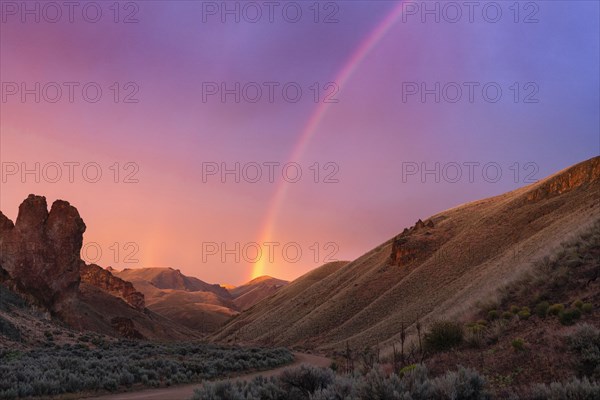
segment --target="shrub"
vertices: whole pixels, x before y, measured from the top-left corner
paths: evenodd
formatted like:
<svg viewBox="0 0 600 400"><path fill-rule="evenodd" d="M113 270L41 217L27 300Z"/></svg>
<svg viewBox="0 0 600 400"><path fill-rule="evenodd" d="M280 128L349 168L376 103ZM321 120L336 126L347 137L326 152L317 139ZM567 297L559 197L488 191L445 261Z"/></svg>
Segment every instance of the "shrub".
<svg viewBox="0 0 600 400"><path fill-rule="evenodd" d="M563 400L567 399L588 400L592 400L600 398L600 384L593 382L591 382L585 378L582 380L575 378L573 380L563 383L554 382L549 385L541 384L534 386L532 390L531 397L534 400Z"/></svg>
<svg viewBox="0 0 600 400"><path fill-rule="evenodd" d="M543 301L539 303L538 303L535 308L535 313L538 317L543 318L547 316L550 305L547 301Z"/></svg>
<svg viewBox="0 0 600 400"><path fill-rule="evenodd" d="M214 345L191 343L177 343L161 344L121 341L107 342L101 347L89 348L82 344L60 346L48 345L47 341L45 347L24 352L0 352L0 398L6 398L6 388L14 389L18 396L27 397L45 397L67 393L90 392L101 390L115 391L122 387L126 387L137 384L153 387L175 383L185 383L220 377L228 374L240 367L244 369L261 369L279 366L293 360L293 356L287 349L233 348ZM263 398L259 394L253 398Z"/></svg>
<svg viewBox="0 0 600 400"><path fill-rule="evenodd" d="M506 311L502 313L502 318L507 320L512 319L512 318L514 314L508 311Z"/></svg>
<svg viewBox="0 0 600 400"><path fill-rule="evenodd" d="M486 399L490 397L485 390L486 381L476 370L460 367L457 372L448 372L442 377L437 378L433 380L433 395L428 398L473 400Z"/></svg>
<svg viewBox="0 0 600 400"><path fill-rule="evenodd" d="M566 310L559 314L559 317L561 324L566 325L571 325L577 320L581 317L581 311L577 308L573 309Z"/></svg>
<svg viewBox="0 0 600 400"><path fill-rule="evenodd" d="M523 320L527 320L530 316L530 310L528 307L524 307L518 312L517 316L518 314L519 319Z"/></svg>
<svg viewBox="0 0 600 400"><path fill-rule="evenodd" d="M569 347L578 354L578 371L581 375L600 378L600 330L592 325L585 323L576 326L574 332L568 338Z"/></svg>
<svg viewBox="0 0 600 400"><path fill-rule="evenodd" d="M417 366L417 364L412 364L404 367L399 371L399 376L402 377L406 374L410 372L414 371Z"/></svg>
<svg viewBox="0 0 600 400"><path fill-rule="evenodd" d="M429 331L424 336L424 343L426 351L437 352L447 350L459 345L463 340L464 331L461 325L457 323L449 321L439 321L433 323Z"/></svg>
<svg viewBox="0 0 600 400"><path fill-rule="evenodd" d="M487 315L488 320L493 321L498 319L499 318L499 314L497 310L490 310Z"/></svg>
<svg viewBox="0 0 600 400"><path fill-rule="evenodd" d="M280 378L282 385L288 392L299 391L307 396L313 394L316 390L324 388L334 381L334 374L332 370L328 369L318 368L308 364L304 364L296 368L286 370L281 374Z"/></svg>
<svg viewBox="0 0 600 400"><path fill-rule="evenodd" d="M472 347L478 348L483 345L483 339L484 333L487 327L478 323L475 324L467 325L467 328L464 340L469 345Z"/></svg>
<svg viewBox="0 0 600 400"><path fill-rule="evenodd" d="M511 305L513 306L510 306L510 312L513 314L517 314L520 310L521 309L517 306L515 305Z"/></svg>
<svg viewBox="0 0 600 400"><path fill-rule="evenodd" d="M523 351L524 349L525 342L524 339L518 338L513 340L512 339L511 344L512 346L515 351Z"/></svg>
<svg viewBox="0 0 600 400"><path fill-rule="evenodd" d="M592 303L584 303L582 306L581 310L587 314L590 314L592 312L593 308L593 307Z"/></svg>
<svg viewBox="0 0 600 400"><path fill-rule="evenodd" d="M311 396L311 400L335 400L358 399L356 379L350 376L336 376L335 381L326 388L318 390Z"/></svg>
<svg viewBox="0 0 600 400"><path fill-rule="evenodd" d="M576 308L581 310L584 303L580 300L579 299L575 301L574 301L572 305L572 307Z"/></svg>
<svg viewBox="0 0 600 400"><path fill-rule="evenodd" d="M560 303L556 304L555 304L549 307L548 312L549 315L558 315L562 312L564 311L564 305Z"/></svg>
<svg viewBox="0 0 600 400"><path fill-rule="evenodd" d="M491 323L489 327L486 329L484 337L485 341L489 344L493 344L498 342L499 338L503 335L506 330L507 321L503 320L498 320Z"/></svg>

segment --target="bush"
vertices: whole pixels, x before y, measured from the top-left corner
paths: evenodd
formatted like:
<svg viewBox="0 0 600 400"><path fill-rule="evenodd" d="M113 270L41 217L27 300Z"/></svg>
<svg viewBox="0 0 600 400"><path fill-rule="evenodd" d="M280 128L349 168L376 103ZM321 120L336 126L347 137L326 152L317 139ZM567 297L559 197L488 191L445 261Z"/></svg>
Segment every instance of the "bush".
<svg viewBox="0 0 600 400"><path fill-rule="evenodd" d="M593 308L593 307L592 303L584 303L582 306L582 311L586 313L586 314L590 314L592 312Z"/></svg>
<svg viewBox="0 0 600 400"><path fill-rule="evenodd" d="M476 371L459 367L458 371L448 372L444 375L434 379L429 378L427 368L422 364L412 366L402 377L395 374L388 375L377 366L373 368L364 375L332 375L332 380L328 383L323 382L324 386L315 390L312 395L302 394L297 391L286 389L284 384L280 378L274 377L268 380L260 377L250 382L206 382L202 388L196 390L193 399L198 400L301 400L375 400L412 399L416 400L435 399L446 399L479 400L489 399L489 394L485 391L486 382ZM295 368L288 372L293 376L304 375Z"/></svg>
<svg viewBox="0 0 600 400"><path fill-rule="evenodd" d="M399 372L399 376L402 377L408 373L414 371L417 366L417 364L413 364L403 367Z"/></svg>
<svg viewBox="0 0 600 400"><path fill-rule="evenodd" d="M559 315L560 313L564 311L564 305L559 303L557 304L555 304L549 307L548 312L549 315Z"/></svg>
<svg viewBox="0 0 600 400"><path fill-rule="evenodd" d="M487 315L488 320L493 321L498 319L499 318L499 314L497 310L490 310Z"/></svg>
<svg viewBox="0 0 600 400"><path fill-rule="evenodd" d="M513 318L514 314L508 311L506 311L502 313L502 318L508 320Z"/></svg>
<svg viewBox="0 0 600 400"><path fill-rule="evenodd" d="M286 349L238 348L196 343L170 343L166 344L142 342L112 341L105 340L102 347L87 348L84 344L57 346L53 345L42 348L20 352L0 352L0 398L10 397L7 389L14 390L20 397L50 397L67 393L92 392L103 390L114 391L137 384L152 387L158 387L165 384L198 382L203 379L213 379L241 370L253 370L277 367L293 360L293 355Z"/></svg>
<svg viewBox="0 0 600 400"><path fill-rule="evenodd" d="M538 303L535 308L535 313L538 317L543 318L547 316L550 305L547 301L543 301L539 303Z"/></svg>
<svg viewBox="0 0 600 400"><path fill-rule="evenodd" d="M449 321L439 321L433 323L429 331L424 336L424 346L427 351L438 352L448 350L461 344L463 340L464 331L461 325L457 323Z"/></svg>
<svg viewBox="0 0 600 400"><path fill-rule="evenodd" d="M524 347L525 343L524 339L518 338L511 341L511 344L514 350L519 352L524 350Z"/></svg>
<svg viewBox="0 0 600 400"><path fill-rule="evenodd" d="M561 324L566 325L571 325L577 320L581 317L581 311L577 308L573 309L566 310L559 314L559 317Z"/></svg>
<svg viewBox="0 0 600 400"><path fill-rule="evenodd" d="M520 310L521 309L517 306L515 305L511 305L513 306L510 306L510 312L513 314L517 314Z"/></svg>
<svg viewBox="0 0 600 400"><path fill-rule="evenodd" d="M490 324L490 326L486 329L484 339L489 344L493 344L497 343L500 337L505 333L507 324L507 320L497 320Z"/></svg>
<svg viewBox="0 0 600 400"><path fill-rule="evenodd" d="M518 314L519 319L523 320L527 320L530 316L530 310L528 307L524 307L518 312L517 316Z"/></svg>
<svg viewBox="0 0 600 400"><path fill-rule="evenodd" d="M284 389L291 393L298 391L307 396L311 395L317 390L325 388L334 380L335 376L332 370L319 368L307 364L303 364L297 368L285 370L280 376L280 380Z"/></svg>
<svg viewBox="0 0 600 400"><path fill-rule="evenodd" d="M592 377L600 378L600 330L592 325L585 323L576 326L573 334L568 337L569 348L578 354L578 372L582 375Z"/></svg>
<svg viewBox="0 0 600 400"><path fill-rule="evenodd" d="M600 384L593 382L591 382L585 378L582 381L576 378L571 381L564 383L553 382L549 386L544 384L534 386L532 390L531 397L534 400L564 400L568 399L579 400L594 400L600 398Z"/></svg>
<svg viewBox="0 0 600 400"><path fill-rule="evenodd" d="M572 307L575 308L579 309L581 310L584 303L580 300L577 300L573 302Z"/></svg>
<svg viewBox="0 0 600 400"><path fill-rule="evenodd" d="M443 399L458 399L471 400L486 399L489 397L485 390L486 383L484 378L475 370L459 367L458 371L446 373L443 377L437 378L433 381L433 391L434 395L430 398Z"/></svg>

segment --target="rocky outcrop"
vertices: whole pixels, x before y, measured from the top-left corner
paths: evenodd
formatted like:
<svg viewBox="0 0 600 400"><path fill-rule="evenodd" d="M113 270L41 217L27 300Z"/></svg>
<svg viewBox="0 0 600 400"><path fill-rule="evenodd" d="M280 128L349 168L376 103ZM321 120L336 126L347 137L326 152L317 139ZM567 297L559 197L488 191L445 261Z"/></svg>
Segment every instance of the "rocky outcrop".
<svg viewBox="0 0 600 400"><path fill-rule="evenodd" d="M145 302L144 295L136 290L133 284L115 276L107 269L104 269L96 264L89 265L82 263L80 267L80 276L82 281L94 286L112 295L120 298L136 309L143 310L145 306Z"/></svg>
<svg viewBox="0 0 600 400"><path fill-rule="evenodd" d="M76 297L80 281L79 268L81 262L80 252L86 227L77 210L65 201L58 200L54 202L50 211L48 211L45 197L31 195L20 205L18 216L15 224L0 212L0 268L7 273L9 283L32 301L54 313L59 314L66 311L70 302Z"/></svg>
<svg viewBox="0 0 600 400"><path fill-rule="evenodd" d="M589 185L594 182L600 181L600 157L596 157L592 159L578 164L556 174L538 183L536 188L527 195L527 201L536 201L565 193L581 186Z"/></svg>
<svg viewBox="0 0 600 400"><path fill-rule="evenodd" d="M400 266L408 264L416 260L419 256L432 248L432 241L421 236L418 235L422 233L426 235L430 234L431 229L434 228L434 224L431 219L424 223L420 218L413 227L404 229L402 233L395 238L392 244L392 250L390 256L391 264Z"/></svg>

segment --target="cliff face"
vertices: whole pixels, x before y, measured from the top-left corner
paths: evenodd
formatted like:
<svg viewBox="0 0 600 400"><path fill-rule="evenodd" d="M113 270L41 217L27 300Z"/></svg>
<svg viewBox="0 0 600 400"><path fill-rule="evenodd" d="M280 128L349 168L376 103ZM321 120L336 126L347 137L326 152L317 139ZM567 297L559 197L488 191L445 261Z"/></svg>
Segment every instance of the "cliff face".
<svg viewBox="0 0 600 400"><path fill-rule="evenodd" d="M435 225L431 219L425 223L419 219L413 227L406 229L393 240L390 258L391 265L403 266L415 261L419 256L424 254L429 251L433 250L435 244L430 236Z"/></svg>
<svg viewBox="0 0 600 400"><path fill-rule="evenodd" d="M556 175L548 178L540 183L537 188L528 194L527 201L536 201L565 193L580 187L589 185L600 180L600 156L586 162L578 164L565 171L562 171Z"/></svg>
<svg viewBox="0 0 600 400"><path fill-rule="evenodd" d="M81 245L86 227L77 210L65 201L58 200L54 202L50 211L48 211L45 197L31 195L20 205L18 216L15 224L0 212L0 268L8 274L8 282L18 290L28 296L31 300L57 314L64 313L72 300L76 297L80 281L79 270Z"/></svg>
<svg viewBox="0 0 600 400"><path fill-rule="evenodd" d="M106 270L95 264L89 265L82 263L80 267L80 273L81 281L94 286L112 295L122 299L133 307L139 310L143 310L145 306L145 302L144 295L136 290L132 283L123 280L115 276L108 270Z"/></svg>

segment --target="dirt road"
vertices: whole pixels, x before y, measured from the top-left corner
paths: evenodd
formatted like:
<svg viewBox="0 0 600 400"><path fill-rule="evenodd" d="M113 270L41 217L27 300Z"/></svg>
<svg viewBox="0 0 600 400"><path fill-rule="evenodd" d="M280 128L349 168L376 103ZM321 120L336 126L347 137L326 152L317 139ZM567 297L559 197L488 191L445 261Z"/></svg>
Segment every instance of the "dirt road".
<svg viewBox="0 0 600 400"><path fill-rule="evenodd" d="M94 397L86 398L92 400L180 400L189 399L193 396L194 390L200 387L202 383L198 383L158 389L150 389L134 392L107 395L98 397ZM284 370L289 367L298 365L304 363L310 364L319 367L327 367L331 364L331 360L325 357L301 353L294 353L295 357L295 361L291 364L285 366L270 370L242 375L231 380L250 380L257 376L261 375L265 377L277 376Z"/></svg>

